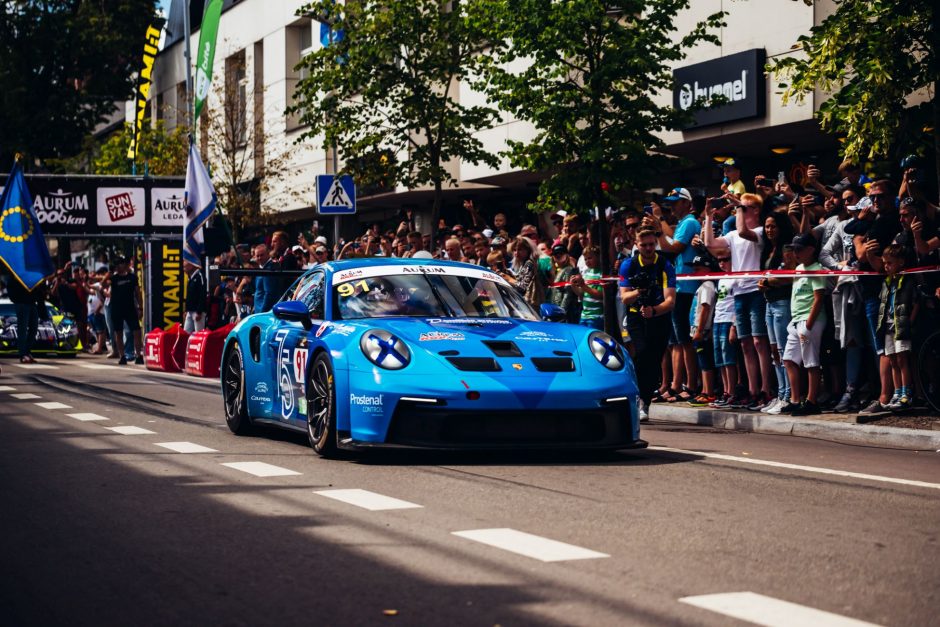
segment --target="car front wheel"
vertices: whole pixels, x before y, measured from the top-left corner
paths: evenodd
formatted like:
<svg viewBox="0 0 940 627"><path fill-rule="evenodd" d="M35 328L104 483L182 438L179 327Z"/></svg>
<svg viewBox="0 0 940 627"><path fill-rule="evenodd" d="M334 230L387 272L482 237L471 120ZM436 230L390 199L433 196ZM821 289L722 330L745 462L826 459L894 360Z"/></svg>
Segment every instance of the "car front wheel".
<svg viewBox="0 0 940 627"><path fill-rule="evenodd" d="M327 354L322 352L317 354L311 367L307 387L307 430L310 443L315 452L322 456L327 457L335 456L337 450L336 427L336 400L334 374L330 358Z"/></svg>
<svg viewBox="0 0 940 627"><path fill-rule="evenodd" d="M228 352L224 361L221 379L226 422L230 430L237 435L245 435L251 433L252 425L248 414L245 390L245 377L242 352L239 344L235 343Z"/></svg>

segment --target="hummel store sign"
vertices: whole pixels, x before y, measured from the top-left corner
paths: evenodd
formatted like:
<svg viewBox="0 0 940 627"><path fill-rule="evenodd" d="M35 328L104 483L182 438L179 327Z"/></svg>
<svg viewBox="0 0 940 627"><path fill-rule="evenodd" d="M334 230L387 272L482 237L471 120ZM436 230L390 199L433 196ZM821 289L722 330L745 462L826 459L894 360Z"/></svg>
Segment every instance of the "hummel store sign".
<svg viewBox="0 0 940 627"><path fill-rule="evenodd" d="M764 116L766 111L765 77L764 73L765 53L764 49L754 49L674 70L673 106L686 112L693 108L693 104L704 107L692 112L692 122L684 128L690 129L739 120ZM717 96L721 97L712 106L707 105Z"/></svg>

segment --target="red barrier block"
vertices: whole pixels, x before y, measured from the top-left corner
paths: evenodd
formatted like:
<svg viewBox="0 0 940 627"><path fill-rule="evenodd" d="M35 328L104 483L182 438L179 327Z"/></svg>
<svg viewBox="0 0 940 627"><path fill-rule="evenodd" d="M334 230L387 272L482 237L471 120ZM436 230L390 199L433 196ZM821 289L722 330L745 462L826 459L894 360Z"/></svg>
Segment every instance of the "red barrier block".
<svg viewBox="0 0 940 627"><path fill-rule="evenodd" d="M180 372L184 362L189 335L177 322L168 331L158 327L145 335L144 361L146 369L170 372Z"/></svg>
<svg viewBox="0 0 940 627"><path fill-rule="evenodd" d="M234 326L234 324L229 324L214 330L204 330L193 333L189 338L186 354L184 371L190 375L209 378L216 378L220 376L220 367L225 337Z"/></svg>

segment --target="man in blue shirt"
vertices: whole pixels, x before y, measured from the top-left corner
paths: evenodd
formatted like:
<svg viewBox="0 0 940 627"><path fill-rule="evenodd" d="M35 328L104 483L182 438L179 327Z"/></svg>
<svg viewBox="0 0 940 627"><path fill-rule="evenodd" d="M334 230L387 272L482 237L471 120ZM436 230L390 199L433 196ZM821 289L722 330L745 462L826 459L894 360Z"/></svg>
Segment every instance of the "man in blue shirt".
<svg viewBox="0 0 940 627"><path fill-rule="evenodd" d="M273 276L258 276L254 278L254 309L253 313L259 313L271 310L278 299L280 295L277 278ZM255 260L257 261L259 269L266 270L272 270L276 268L276 264L271 260L269 250L265 244L260 244L255 247Z"/></svg>
<svg viewBox="0 0 940 627"><path fill-rule="evenodd" d="M677 284L675 306L672 312L672 321L678 348L674 350L672 355L674 393L678 394L677 400L689 401L694 399L695 395L681 389L682 383L689 392L695 389L698 378L698 371L696 353L691 338L691 331L689 322L692 303L699 281L679 280ZM678 187L672 190L669 196L663 197L663 202L672 205L672 215L678 219L671 242L661 230L658 240L660 250L665 253L675 255L675 271L677 275L693 274L692 262L698 253L691 245L692 240L701 234L701 225L692 212L692 196L686 188ZM684 364L684 378L676 376L683 368Z"/></svg>

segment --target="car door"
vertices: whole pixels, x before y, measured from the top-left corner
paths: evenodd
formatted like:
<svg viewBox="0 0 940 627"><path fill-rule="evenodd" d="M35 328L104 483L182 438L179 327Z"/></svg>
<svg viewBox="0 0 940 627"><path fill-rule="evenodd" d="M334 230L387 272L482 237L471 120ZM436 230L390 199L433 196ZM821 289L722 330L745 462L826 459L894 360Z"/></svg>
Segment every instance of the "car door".
<svg viewBox="0 0 940 627"><path fill-rule="evenodd" d="M272 418L290 423L303 424L306 418L305 383L308 352L307 339L309 332L299 323L275 319L272 326L269 343L271 371L271 376L277 387L277 393L273 399ZM305 303L310 311L313 324L317 326L322 318L323 289L324 271L318 270L300 279L294 288L286 294L282 300L297 300Z"/></svg>

